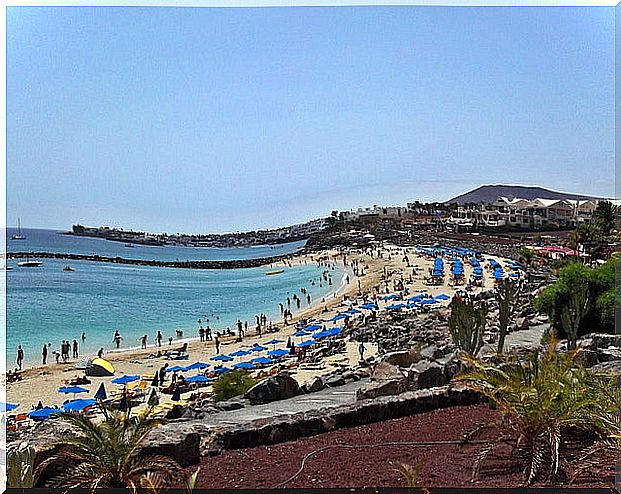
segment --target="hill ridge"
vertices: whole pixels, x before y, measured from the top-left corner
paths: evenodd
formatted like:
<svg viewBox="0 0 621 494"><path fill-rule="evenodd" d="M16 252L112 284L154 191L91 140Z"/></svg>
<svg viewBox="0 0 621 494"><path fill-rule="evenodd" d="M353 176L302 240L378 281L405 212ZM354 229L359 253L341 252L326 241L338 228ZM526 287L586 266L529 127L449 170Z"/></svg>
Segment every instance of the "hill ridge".
<svg viewBox="0 0 621 494"><path fill-rule="evenodd" d="M478 187L444 202L444 204L451 204L455 203L459 204L487 202L494 202L498 197L503 196L512 199L517 197L532 200L537 198L546 199L561 199L584 200L592 199L599 200L604 200L608 198L580 194L570 193L551 190L540 186L511 185L495 184L487 184Z"/></svg>

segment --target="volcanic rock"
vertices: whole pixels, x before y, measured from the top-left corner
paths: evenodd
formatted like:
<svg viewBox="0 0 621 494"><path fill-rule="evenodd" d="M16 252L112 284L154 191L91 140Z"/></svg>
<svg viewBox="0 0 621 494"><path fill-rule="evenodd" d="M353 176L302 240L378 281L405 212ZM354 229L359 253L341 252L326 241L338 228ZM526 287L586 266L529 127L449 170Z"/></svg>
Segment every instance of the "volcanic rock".
<svg viewBox="0 0 621 494"><path fill-rule="evenodd" d="M243 398L249 399L251 403L265 403L290 398L300 393L300 388L298 382L287 373L280 373L276 375L265 379L248 390Z"/></svg>

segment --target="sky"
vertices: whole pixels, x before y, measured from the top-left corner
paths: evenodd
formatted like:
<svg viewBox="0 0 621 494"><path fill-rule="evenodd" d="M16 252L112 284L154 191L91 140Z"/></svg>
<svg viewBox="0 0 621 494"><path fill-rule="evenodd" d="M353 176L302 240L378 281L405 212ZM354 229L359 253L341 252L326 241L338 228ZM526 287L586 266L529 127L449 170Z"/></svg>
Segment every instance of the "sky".
<svg viewBox="0 0 621 494"><path fill-rule="evenodd" d="M72 224L104 225L158 232L213 233L275 227L329 215L334 210L422 201L443 201L483 184L523 184L607 197L614 197L614 8L490 8L400 6L396 7L237 8L9 7L7 13L7 226L15 225L19 216L24 227L69 229Z"/></svg>

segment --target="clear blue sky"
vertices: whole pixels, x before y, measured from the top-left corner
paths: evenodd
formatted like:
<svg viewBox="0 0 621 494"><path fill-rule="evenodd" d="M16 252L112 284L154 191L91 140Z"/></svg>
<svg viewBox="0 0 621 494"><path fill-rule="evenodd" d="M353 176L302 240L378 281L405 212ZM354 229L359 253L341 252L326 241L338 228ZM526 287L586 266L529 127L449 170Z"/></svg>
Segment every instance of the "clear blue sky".
<svg viewBox="0 0 621 494"><path fill-rule="evenodd" d="M13 7L7 11L7 223L14 226L19 215L24 226L69 228L74 222L172 232L221 232L290 224L329 214L331 210L422 200L444 200L484 183L535 184L560 190L606 196L614 196L614 8L465 8L429 7L267 8L57 8Z"/></svg>

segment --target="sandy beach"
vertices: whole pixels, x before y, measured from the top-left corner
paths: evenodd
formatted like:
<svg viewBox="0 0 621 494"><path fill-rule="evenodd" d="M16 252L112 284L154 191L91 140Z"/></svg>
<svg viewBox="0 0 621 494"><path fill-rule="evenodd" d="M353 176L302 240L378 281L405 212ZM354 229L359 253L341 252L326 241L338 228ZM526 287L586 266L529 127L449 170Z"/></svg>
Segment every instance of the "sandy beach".
<svg viewBox="0 0 621 494"><path fill-rule="evenodd" d="M371 299L379 298L378 304L381 310L393 302L380 300L382 296L396 292L395 286L402 281L409 294L426 293L432 296L446 294L450 297L463 286L451 287L448 269L442 285L429 286L425 284L425 278L433 264L433 259L419 255L414 247L398 247L391 244L375 248L373 257L361 250L338 251L334 250L296 256L285 264L319 262L327 264L337 263L344 268L343 280L337 280L334 291L322 300L316 300L309 306L298 311L293 310L293 322L286 326L280 321L272 321L278 331L257 336L254 327L250 325L242 343L235 343L235 337L222 337L221 342L221 353L228 354L241 348L248 348L258 344L273 350L274 346L265 343L274 338L286 341L290 335L297 345L303 338L291 336L296 331L295 323L300 320L326 320L350 308L342 302L346 298L357 305L365 294ZM74 398L59 393L57 389L76 377L83 375L83 371L74 368L75 360L64 364L51 364L27 368L22 374L22 381L7 384L7 401L20 404L18 411L27 412L40 401L46 406L61 405L64 400ZM178 364L182 366L199 361L215 364L209 359L216 354L213 341L202 342L195 338L173 341L172 347L163 342L161 350L175 349L188 342L189 359L178 361L154 357L159 348L151 344L146 350L136 349L108 352L103 357L115 366L115 378L125 374L142 376L147 381L167 362L172 366ZM317 374L324 374L332 367L353 366L358 362L357 342L348 342L345 354L329 358L319 366L307 367L303 364L292 370L292 375L301 383ZM92 397L102 381L109 393L120 388L110 382L111 378L88 377L93 383L83 386L90 391L75 398ZM492 276L486 272L483 288L474 288L475 292L493 286ZM264 354L253 354L246 357L237 357L231 364L243 362ZM369 343L365 357L373 355L377 350ZM469 278L472 268L465 262L465 279ZM170 401L170 395L161 394L160 403ZM354 276L354 265L361 271L362 276ZM321 322L329 328L338 323ZM197 371L184 373L187 377ZM446 306L450 300L446 300L441 306ZM496 261L503 262L501 258L495 257Z"/></svg>

